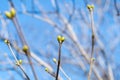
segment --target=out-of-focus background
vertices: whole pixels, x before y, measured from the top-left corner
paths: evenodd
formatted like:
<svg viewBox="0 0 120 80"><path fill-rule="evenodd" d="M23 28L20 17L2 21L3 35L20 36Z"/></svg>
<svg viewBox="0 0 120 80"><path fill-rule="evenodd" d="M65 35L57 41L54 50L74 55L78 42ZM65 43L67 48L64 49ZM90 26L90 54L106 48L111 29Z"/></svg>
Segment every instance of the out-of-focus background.
<svg viewBox="0 0 120 80"><path fill-rule="evenodd" d="M13 45L12 49L13 49L18 59L22 59L23 61L22 65L27 75L29 76L30 80L35 80L31 69L26 56L22 52L18 52L16 45L21 50L23 46L13 21L5 16L5 11L10 11L11 7L11 3L13 4L16 11L16 15L17 23L19 24L26 41L29 46L32 53L31 57L35 71L39 80L53 80L56 78L53 76L49 74L51 73L46 72L44 68L48 68L52 73L56 73L57 65L53 62L53 58L58 59L58 50L59 44L58 46L57 35L61 35L65 37L65 41L62 45L61 63L61 67L65 73L69 76L70 80L87 80L88 73L90 68L90 63L89 65L90 57L91 53L92 41L91 37L92 33L90 14L89 10L87 8L88 3L94 5L93 17L94 17L94 27L95 38L94 53L93 57L95 58L95 62L94 62L92 71L91 80L120 80L120 0L0 0L0 80L25 80L23 76L23 72L15 65L15 61L8 47L4 42L4 39L9 39L12 45ZM68 80L62 72L61 70L59 75L62 80Z"/></svg>

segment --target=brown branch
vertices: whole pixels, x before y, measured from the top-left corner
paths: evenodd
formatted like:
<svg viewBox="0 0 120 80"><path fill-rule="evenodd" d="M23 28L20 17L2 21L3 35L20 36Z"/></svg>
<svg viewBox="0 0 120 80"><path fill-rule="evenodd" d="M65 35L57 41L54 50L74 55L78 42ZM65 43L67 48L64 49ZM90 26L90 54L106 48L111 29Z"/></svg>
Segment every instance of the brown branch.
<svg viewBox="0 0 120 80"><path fill-rule="evenodd" d="M21 40L23 45L27 45L28 46L26 41L22 32L21 27L19 24L17 19L16 16L12 19L12 20L14 24L19 36ZM30 65L32 71L34 76L35 80L39 80L38 79L33 66L32 64L32 60L30 58L30 49L28 48L27 52L25 52L26 55ZM14 8L14 3L13 5L12 0L9 0L10 6Z"/></svg>
<svg viewBox="0 0 120 80"><path fill-rule="evenodd" d="M56 75L56 79L54 80L58 80L58 76L60 67L61 55L61 48L62 44L60 43L59 42L59 47L58 58L58 62Z"/></svg>

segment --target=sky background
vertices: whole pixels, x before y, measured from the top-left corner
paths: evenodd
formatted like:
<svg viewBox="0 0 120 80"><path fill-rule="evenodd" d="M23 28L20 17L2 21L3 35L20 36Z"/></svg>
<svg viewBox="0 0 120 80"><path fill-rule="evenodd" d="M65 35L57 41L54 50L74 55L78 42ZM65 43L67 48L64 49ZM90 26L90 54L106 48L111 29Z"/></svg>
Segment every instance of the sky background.
<svg viewBox="0 0 120 80"><path fill-rule="evenodd" d="M62 67L67 74L71 79L72 80L87 80L86 76L89 70L89 65L85 62L85 65L86 71L84 71L78 66L74 64L80 61L76 59L78 58L79 59L85 61L81 55L79 54L77 58L75 58L73 57L72 52L68 48L69 46L72 47L73 51L76 50L75 54L80 53L81 53L68 36L60 31L61 30L57 29L45 21L44 22L45 15L44 17L44 13L47 13L47 18L59 25L59 28L64 30L67 33L71 35L69 31L70 30L65 29L65 25L64 24L55 13L54 13L56 9L53 5L55 4L51 2L55 0L12 0L15 7L17 13L16 16L21 27L22 31L29 46L31 50L32 51L36 53L36 55L46 62L51 65L55 72L56 70L56 66L52 60L53 58L57 58L58 44L57 39L57 35L61 35L65 36L66 40L62 48ZM107 61L111 66L113 71L114 79L115 80L119 80L120 78L120 25L120 16L116 16L117 12L113 0L92 0L87 2L89 3L87 4L94 4L95 7L94 12L94 21L96 29L96 33L99 39L102 43L102 47L106 54L106 60L100 60L104 58L103 57L101 50L100 52L101 47L98 40L95 43L95 53L94 57L96 58L96 64L97 62L101 65L98 68L99 72L101 68L106 72L107 70L107 64L104 62ZM86 7L85 1L84 0L56 0L58 1L59 9L59 13L63 16L68 20L69 16L72 12L72 19L70 23L74 32L78 38L79 42L88 54L89 55L90 55L91 43L91 34L90 23L89 12ZM22 72L16 66L16 70L14 70L13 65L11 65L6 57L7 54L9 58L9 59L14 62L14 58L12 56L10 51L5 43L1 40L0 43L0 80L23 80L20 76ZM17 42L19 47L22 48L22 46L19 37L12 21L6 18L4 12L10 10L10 6L8 2L8 0L1 0L0 9L0 15L2 18L0 24L0 35L11 40L11 41L15 41ZM40 65L33 59L35 70L38 76L39 80L54 80L54 78L46 72L44 71L45 67ZM23 66L25 70L29 77L30 76L31 80L35 80L30 69L30 67L27 62L25 55L22 55L15 51L17 58L23 60ZM120 12L120 0L116 0L118 9ZM24 14L24 8L22 8L22 4L24 4L26 8L28 14ZM73 14L72 11L73 6L72 1L74 1L75 6L75 10ZM64 75L60 72L61 77L62 76L63 80L67 80ZM7 26L3 27L2 19L3 20L4 20L6 25ZM94 76L93 74L93 79L97 80ZM37 18L32 15L34 15L38 16ZM73 64L69 63L73 61ZM101 72L100 73L102 76Z"/></svg>

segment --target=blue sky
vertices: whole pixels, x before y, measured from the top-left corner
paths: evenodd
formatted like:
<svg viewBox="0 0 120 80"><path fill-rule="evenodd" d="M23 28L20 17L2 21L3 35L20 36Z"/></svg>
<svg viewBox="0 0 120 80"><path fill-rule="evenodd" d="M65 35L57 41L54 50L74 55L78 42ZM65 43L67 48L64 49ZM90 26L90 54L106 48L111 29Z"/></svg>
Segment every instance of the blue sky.
<svg viewBox="0 0 120 80"><path fill-rule="evenodd" d="M53 63L52 58L57 58L57 54L58 44L56 38L58 34L61 34L65 36L67 41L63 44L62 52L66 54L62 54L63 59L63 63L62 66L66 73L70 76L72 80L87 80L86 76L86 72L88 72L90 66L86 63L85 62L87 71L83 73L83 70L78 66L67 63L64 63L64 58L71 59L69 60L74 61L74 59L72 55L71 56L71 51L69 51L66 45L68 43L73 44L72 40L62 33L57 30L51 25L43 21L27 15L19 13L23 11L23 10L21 6L21 1L25 4L27 10L30 11L34 10L40 12L40 14L32 13L39 16L43 16L39 10L39 9L36 4L32 4L32 0L17 0L12 0L15 6L17 13L16 17L17 17L22 30L26 40L29 45L31 50L36 53L39 57L51 65L56 72L56 65ZM95 6L94 13L94 17L95 25L97 29L97 32L98 36L104 45L105 49L104 49L107 55L107 58L110 63L113 64L112 69L114 70L118 69L116 73L118 74L114 74L115 78L115 80L119 80L117 79L120 78L119 68L120 64L120 53L120 40L119 33L120 35L120 30L119 26L120 16L116 16L116 11L112 0L110 0L110 4L105 8L104 0L102 0L102 3L95 4L95 0L91 0L93 1L87 3L96 5ZM73 27L74 31L83 47L89 54L90 50L90 48L91 42L90 44L91 36L90 38L91 32L90 27L88 27L88 26L90 22L89 17L88 10L87 10L83 0L75 0L75 5L76 11L71 22L71 24ZM4 13L5 11L10 10L10 5L8 4L8 0L1 0L0 9L1 14L0 14L4 19L8 23L5 29L9 32L9 37L7 37L11 40L16 40L17 42L21 49L23 47L22 46L15 28L14 25L11 20L7 19ZM22 79L15 71L11 70L2 70L4 68L12 68L14 67L8 64L1 64L0 65L1 70L0 72L0 80L10 80L10 76L7 76L11 74L13 74L11 76L14 76L15 80L22 80ZM35 63L35 69L38 75L40 80L54 80L54 78L47 73L44 69L46 67L40 66L39 67L37 63L33 60ZM8 55L13 62L14 60L6 44L1 40L0 43L0 60L1 62L5 62L7 63L7 60L4 54L8 54ZM43 11L47 12L51 12L55 11L55 9L52 5L51 0L38 0ZM58 0L60 10L60 14L61 14L67 18L69 13L63 4L65 3L69 3L71 5L68 5L71 12L71 7L73 6L71 3L72 0ZM60 27L60 28L64 29L64 24L62 24L62 20L61 22L56 15L52 14L47 14L50 16L48 16L52 21L57 23ZM29 65L25 64L24 65L25 69L28 75L30 76L31 80L34 80L33 76L30 69ZM26 63L26 57L23 55L19 54L16 52L17 57L24 60L22 61ZM85 21L87 21L88 25L84 22L83 17L80 13L77 13L78 10L81 10L85 17ZM101 57L101 52L97 52L96 50L95 58L97 58L99 54ZM6 35L6 32L1 33L3 29L4 28L0 27L0 34ZM63 80L67 80L64 75L60 72L60 73L63 78ZM96 41L96 49L99 49L99 45ZM82 56L80 55L77 56L81 58L84 60ZM21 73L22 73L17 67L16 71L17 70ZM111 46L114 46L113 51L112 51ZM78 52L78 50L74 45L73 48L75 48ZM120 3L120 0L117 0L118 4ZM103 11L103 9L105 9L108 11ZM2 24L0 21L0 26L2 26ZM113 42L117 42L115 46L114 45L115 43ZM70 33L66 29L66 32ZM69 44L68 47L70 46Z"/></svg>

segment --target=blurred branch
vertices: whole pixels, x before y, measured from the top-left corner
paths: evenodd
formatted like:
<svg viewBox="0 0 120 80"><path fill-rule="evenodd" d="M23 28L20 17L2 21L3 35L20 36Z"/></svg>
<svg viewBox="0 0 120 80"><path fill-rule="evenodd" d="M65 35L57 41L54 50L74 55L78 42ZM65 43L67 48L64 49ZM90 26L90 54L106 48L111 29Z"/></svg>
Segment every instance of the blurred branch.
<svg viewBox="0 0 120 80"><path fill-rule="evenodd" d="M17 30L19 36L21 40L23 45L27 45L28 47L28 45L25 39L20 26L18 22L16 17L15 16L12 20ZM29 55L32 55L30 54L30 50L29 47L26 53L27 58L30 64L30 66L32 70L35 80L39 80L38 79L33 66L32 63L32 61ZM12 4L12 0L9 0L10 6L14 8L15 8L13 2Z"/></svg>
<svg viewBox="0 0 120 80"><path fill-rule="evenodd" d="M91 23L90 22L91 26L90 24L92 32L91 40L92 38L91 42L92 40L91 51L90 63L90 67L88 75L88 80L91 80L92 69L94 64L94 60L93 55L94 57L94 51L95 39L94 26L94 22L93 15L94 5L87 5L87 7L89 11L90 15L90 19Z"/></svg>
<svg viewBox="0 0 120 80"><path fill-rule="evenodd" d="M17 68L8 56L6 53L5 56L7 60L10 64L11 66L12 64L13 68L12 70L14 70L22 77L20 78L24 78L24 76L15 68Z"/></svg>
<svg viewBox="0 0 120 80"><path fill-rule="evenodd" d="M120 15L119 10L117 6L117 0L114 0L114 4L117 14L118 17Z"/></svg>
<svg viewBox="0 0 120 80"><path fill-rule="evenodd" d="M59 44L59 48L58 55L58 62L57 69L56 76L55 80L58 80L59 71L61 59L61 48L62 44Z"/></svg>
<svg viewBox="0 0 120 80"><path fill-rule="evenodd" d="M11 46L11 42L10 44L9 40L5 40L5 42L8 46L8 47L10 50L15 60L16 64L22 71L24 73L25 79L30 80L30 79L26 73L21 65L22 62L19 62L19 61L16 56L14 52L13 51L12 47Z"/></svg>
<svg viewBox="0 0 120 80"><path fill-rule="evenodd" d="M108 70L109 80L114 80L114 77L112 69L110 64L108 64Z"/></svg>
<svg viewBox="0 0 120 80"><path fill-rule="evenodd" d="M48 7L47 9L43 7L42 8L42 4L44 6L39 0L35 0L27 1L27 3L30 2L30 9L32 10L28 10L28 5L23 2L25 0L21 0L21 4L22 10L21 9L17 9L17 15L21 14L27 16L31 19L30 17L32 17L39 21L44 23L44 22L49 24L48 26L52 27L51 29L55 28L53 29L56 31L55 35L53 31L49 33L54 34L52 37L53 39L56 34L61 34L65 36L67 40L64 45L63 48L68 51L63 53L68 53L66 54L71 56L62 55L62 60L64 60L62 64L66 64L68 67L67 62L70 66L71 64L75 66L75 68L78 66L82 69L85 74L84 76L86 77L86 71L90 63L91 66L92 64L92 69L90 65L90 67L89 74L90 72L91 79L96 80L96 79L101 80L107 79L112 80L117 79L116 76L119 72L117 74L113 69L113 64L116 66L118 64L109 61L113 59L117 50L118 45L119 41L119 27L115 25L119 25L119 19L116 15L112 14L116 11L118 16L120 13L119 11L118 0L114 0L114 5L115 9L113 9L113 6L110 6L112 1L110 0L101 1L97 1L93 0L92 2L95 3L96 7L95 8L95 22L97 22L95 26L91 27L89 26L88 19L88 14L83 6L81 9L77 8L83 5L87 6L87 4L91 2L87 0L82 1L82 5L75 0L59 2L59 0L51 0L50 12ZM29 50L30 54L29 56L41 65L47 68L48 68L49 72L48 72L51 76L56 77L56 75L51 66L43 60L43 59L33 52ZM8 39L10 39L11 38L5 27L6 27L8 23L3 19L3 15L2 11L0 17L2 25L2 29L0 33L0 38L1 36ZM56 47L57 47L54 41L51 43L50 41L50 45L52 45L52 49L51 47L49 52L50 54L47 54L43 52L39 52L43 54L45 59L48 58L47 60L51 59L51 56L57 56L53 54L56 53ZM17 52L24 53L14 41L11 45ZM22 34L23 38L20 38L23 45L28 45L26 41L24 41L26 37ZM13 20L14 24L19 26L20 27L21 27L18 22L15 18ZM90 40L91 42L90 34L89 34L92 29L92 47ZM93 57L94 55L96 57L96 61L95 63L92 61ZM112 16L109 19L107 15ZM112 20L113 24L108 22ZM112 27L112 28L106 26L111 26L110 24L112 24ZM105 34L109 32L111 32L111 34ZM19 31L19 27L18 29L16 28L18 32ZM91 75L93 71L94 75ZM114 31L116 32L114 32L114 33L110 31ZM92 54L90 56L89 52L90 53ZM11 1L13 0L9 0L7 1ZM22 33L22 31L18 33ZM118 30L118 32L115 31L116 30ZM108 40L108 36L110 40ZM31 49L35 51L37 50ZM50 52L51 51L53 51L53 52L54 53ZM97 54L93 55L93 53ZM14 6L13 4L10 5ZM92 49L90 47L91 45ZM38 48L37 48L37 49L41 50ZM103 34L101 33L104 32ZM96 41L96 46L95 44ZM27 63L30 64L32 63Z"/></svg>
<svg viewBox="0 0 120 80"><path fill-rule="evenodd" d="M50 71L53 71L52 67L48 64L45 62L40 58L36 55L35 54L34 52L31 52L31 57L41 65L48 68ZM24 53L18 46L16 43L17 42L13 42L12 44L11 42L11 45L14 49L20 53ZM0 35L0 39L3 41L6 39L4 37Z"/></svg>
<svg viewBox="0 0 120 80"><path fill-rule="evenodd" d="M65 17L64 17L60 15L59 14L59 18L61 18L62 22L66 24L68 24L68 26L66 26L68 31L71 33L68 33L70 34L64 33L68 35L66 36L69 36L70 40L71 38L72 40L76 46L77 48L78 46L79 51L80 51L87 61L89 64L89 58L88 53L87 55L83 48L79 43L78 45L79 42L76 35L75 34L72 28L72 27L68 22ZM35 15L33 16L38 19L39 19L48 23L54 27L59 30L63 30L57 26L53 21L48 18L47 15L43 14L47 17L44 17L45 18ZM101 79L100 76L101 75L97 72L97 68L96 70L94 66L93 71L94 71L96 75L99 80ZM27 15L31 15L29 14L27 13Z"/></svg>

